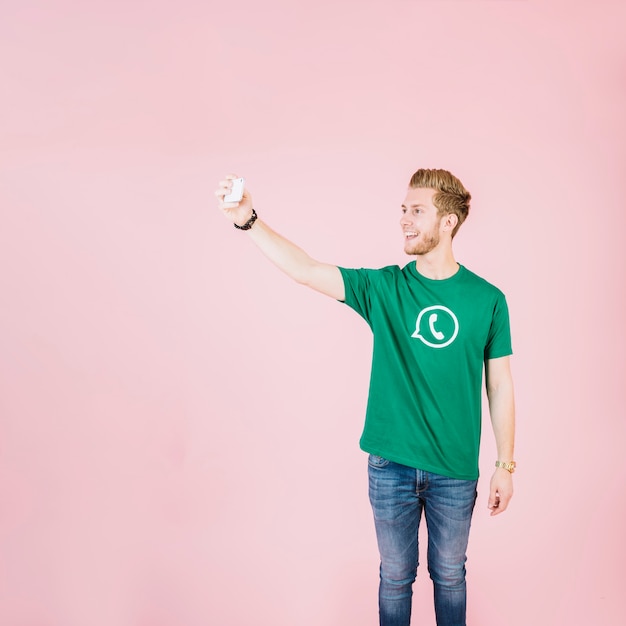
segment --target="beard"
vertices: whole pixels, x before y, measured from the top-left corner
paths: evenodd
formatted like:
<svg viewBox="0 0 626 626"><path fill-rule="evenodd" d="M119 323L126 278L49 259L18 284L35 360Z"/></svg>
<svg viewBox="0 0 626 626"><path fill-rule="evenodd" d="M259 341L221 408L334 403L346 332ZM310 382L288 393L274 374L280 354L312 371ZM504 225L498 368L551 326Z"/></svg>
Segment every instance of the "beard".
<svg viewBox="0 0 626 626"><path fill-rule="evenodd" d="M439 243L440 239L438 226L436 226L428 233L422 233L414 240L407 241L405 245L405 253L409 255L425 255L434 249Z"/></svg>

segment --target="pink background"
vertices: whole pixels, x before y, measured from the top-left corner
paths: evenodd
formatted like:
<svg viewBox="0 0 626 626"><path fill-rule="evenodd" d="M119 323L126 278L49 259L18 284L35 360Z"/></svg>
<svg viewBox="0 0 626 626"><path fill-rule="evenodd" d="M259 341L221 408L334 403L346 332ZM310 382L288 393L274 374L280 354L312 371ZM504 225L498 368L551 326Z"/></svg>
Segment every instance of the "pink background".
<svg viewBox="0 0 626 626"><path fill-rule="evenodd" d="M365 323L347 308L286 280L217 212L213 192L222 175L232 171L245 175L260 216L321 260L366 268L405 262L397 219L408 179L417 167L445 167L457 174L473 194L473 210L455 242L457 259L506 291L511 309L518 416L516 495L507 514L490 519L485 500L495 452L490 428L485 421L481 482L468 563L469 624L476 626L623 624L626 509L624 439L624 174L626 161L624 4L616 1L457 1L179 2L3 0L0 24L0 63L2 70L0 204L0 623L4 626L335 626L376 624L377 554L366 485L366 457L358 448L366 399L372 338ZM430 583L424 566L416 583L415 624L434 624Z"/></svg>

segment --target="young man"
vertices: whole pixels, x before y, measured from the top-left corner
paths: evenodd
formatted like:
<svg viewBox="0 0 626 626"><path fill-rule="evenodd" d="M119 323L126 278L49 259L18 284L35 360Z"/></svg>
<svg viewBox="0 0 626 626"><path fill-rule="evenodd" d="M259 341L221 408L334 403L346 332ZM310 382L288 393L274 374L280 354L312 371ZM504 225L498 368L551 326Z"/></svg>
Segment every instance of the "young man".
<svg viewBox="0 0 626 626"><path fill-rule="evenodd" d="M465 560L471 519L476 497L481 416L481 393L483 366L498 457L490 485L488 506L493 516L505 511L513 494L514 404L509 359L511 348L508 309L502 292L455 261L451 241L469 212L470 194L448 170L419 170L412 177L402 206L400 223L404 236L404 251L416 259L403 268L392 266L376 270L342 268L317 261L258 219L247 190L239 203L224 203L235 176L226 176L216 192L222 212L237 228L244 229L267 257L293 279L350 306L366 320L374 333L374 348L369 397L361 448L368 453L369 491L381 560L379 594L380 626L410 626L412 591L418 564L418 528L423 511L428 529L428 568L433 584L437 626L461 626L466 624Z"/></svg>

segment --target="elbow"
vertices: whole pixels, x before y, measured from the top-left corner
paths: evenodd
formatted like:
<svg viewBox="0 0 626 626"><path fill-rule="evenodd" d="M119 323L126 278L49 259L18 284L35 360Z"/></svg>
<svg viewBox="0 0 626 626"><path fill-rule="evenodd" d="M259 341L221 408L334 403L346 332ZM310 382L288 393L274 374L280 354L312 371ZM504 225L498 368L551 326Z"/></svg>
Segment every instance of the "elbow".
<svg viewBox="0 0 626 626"><path fill-rule="evenodd" d="M299 284L307 287L314 288L315 281L318 264L311 259L307 259L307 262L300 265L295 269L291 276L294 281Z"/></svg>
<svg viewBox="0 0 626 626"><path fill-rule="evenodd" d="M310 287L311 285L311 279L309 274L302 272L297 273L293 273L291 277L297 284Z"/></svg>
<svg viewBox="0 0 626 626"><path fill-rule="evenodd" d="M496 378L492 378L487 381L486 390L489 397L504 394L509 394L513 392L513 383L511 375L501 376Z"/></svg>
<svg viewBox="0 0 626 626"><path fill-rule="evenodd" d="M514 394L512 380L506 380L508 381L503 381L496 384L489 384L487 387L487 396L491 402L492 401L497 398L511 398L511 402Z"/></svg>

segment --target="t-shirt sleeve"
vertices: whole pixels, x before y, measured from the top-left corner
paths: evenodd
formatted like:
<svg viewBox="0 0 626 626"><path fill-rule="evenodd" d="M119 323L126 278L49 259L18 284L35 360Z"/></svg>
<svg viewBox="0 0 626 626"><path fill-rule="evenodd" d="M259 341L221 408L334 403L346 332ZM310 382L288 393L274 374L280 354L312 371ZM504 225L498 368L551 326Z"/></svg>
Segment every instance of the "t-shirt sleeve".
<svg viewBox="0 0 626 626"><path fill-rule="evenodd" d="M494 307L491 324L485 349L484 355L485 360L511 355L512 350L509 315L507 303L504 295L499 291Z"/></svg>
<svg viewBox="0 0 626 626"><path fill-rule="evenodd" d="M372 286L373 270L363 269L348 269L340 267L339 268L343 278L345 289L345 298L344 303L352 308L360 315L371 325L372 295Z"/></svg>

